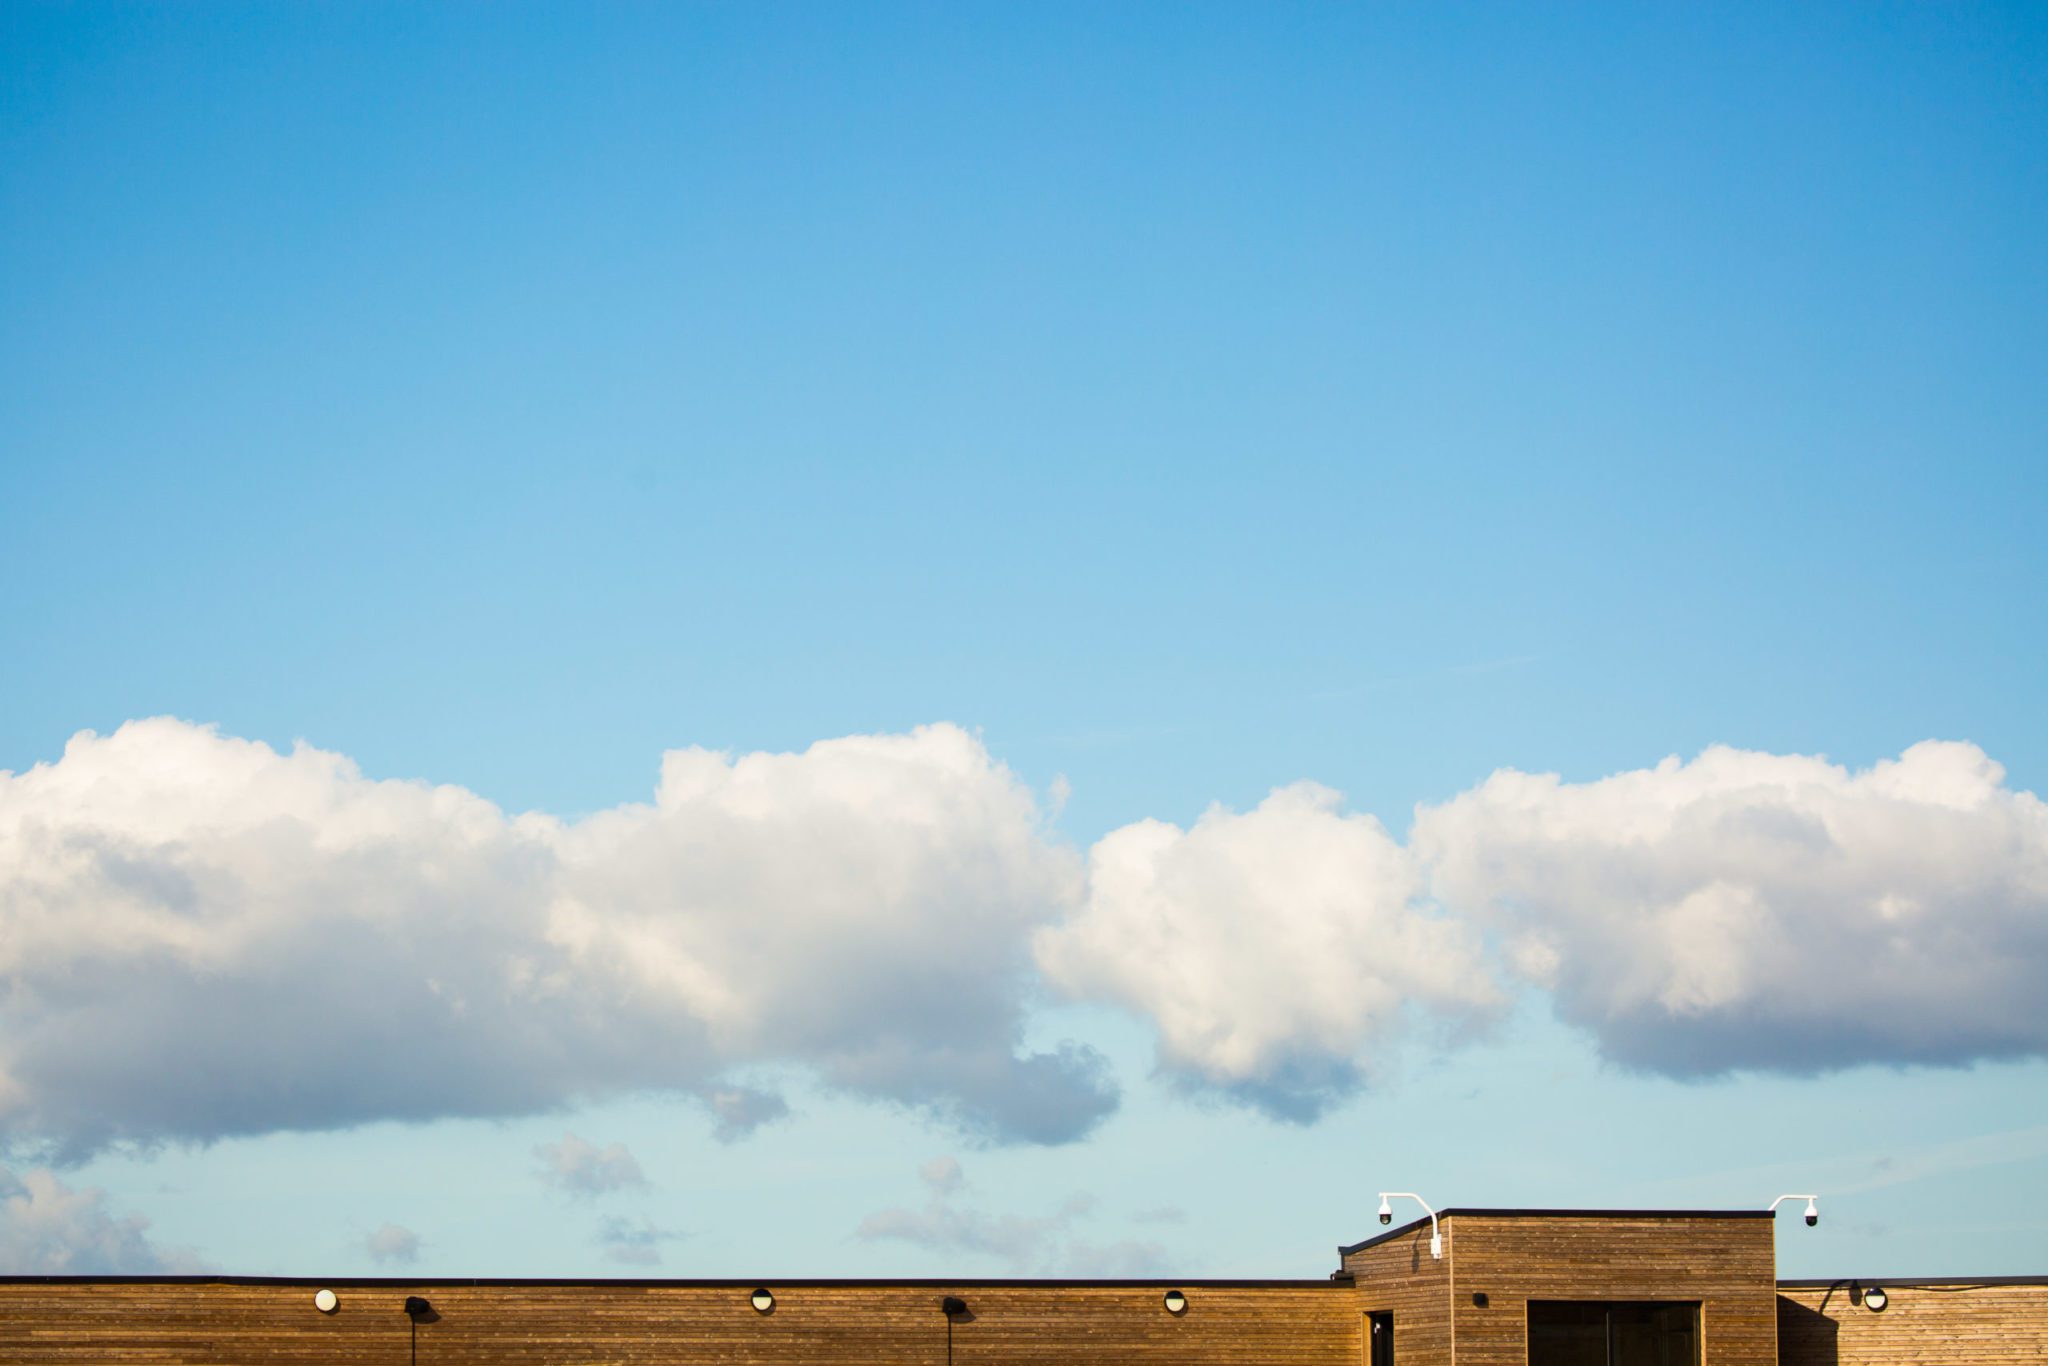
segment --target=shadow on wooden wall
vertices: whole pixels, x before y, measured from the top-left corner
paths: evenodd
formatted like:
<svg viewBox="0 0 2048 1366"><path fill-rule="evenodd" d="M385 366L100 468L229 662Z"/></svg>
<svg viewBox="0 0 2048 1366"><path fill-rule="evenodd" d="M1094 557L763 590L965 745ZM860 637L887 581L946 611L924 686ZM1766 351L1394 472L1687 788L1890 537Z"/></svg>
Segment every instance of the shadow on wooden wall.
<svg viewBox="0 0 2048 1366"><path fill-rule="evenodd" d="M1837 1366L1839 1359L1838 1322L1827 1314L1781 1295L1777 1298L1779 1366Z"/></svg>

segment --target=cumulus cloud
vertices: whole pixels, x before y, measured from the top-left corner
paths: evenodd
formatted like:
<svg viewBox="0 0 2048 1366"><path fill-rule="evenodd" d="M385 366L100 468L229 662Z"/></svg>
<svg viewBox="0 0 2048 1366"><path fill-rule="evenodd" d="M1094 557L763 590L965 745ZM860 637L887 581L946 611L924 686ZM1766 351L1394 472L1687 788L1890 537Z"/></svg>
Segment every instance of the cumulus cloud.
<svg viewBox="0 0 2048 1366"><path fill-rule="evenodd" d="M989 1257L1013 1270L1105 1276L1145 1274L1159 1269L1165 1253L1158 1243L1139 1240L1093 1241L1076 1229L1095 1211L1095 1200L1084 1194L1075 1194L1051 1212L1040 1216L988 1212L959 1202L967 1183L960 1163L950 1156L928 1160L918 1171L929 1197L922 1208L892 1207L869 1214L857 1225L855 1236L866 1241L898 1241L951 1256L968 1255Z"/></svg>
<svg viewBox="0 0 2048 1366"><path fill-rule="evenodd" d="M1277 790L1250 813L1212 807L1189 830L1151 819L1106 835L1092 850L1086 903L1069 921L1039 931L1035 953L1048 979L1071 996L1118 1003L1154 1021L1161 1069L1182 1083L1226 1094L1280 1118L1305 1122L1355 1089L1395 1034L1418 1019L1465 1027L1488 1018L1502 1002L1474 933L1435 915L1419 899L1422 874L1406 851L1369 815L1343 813L1337 792L1305 782Z"/></svg>
<svg viewBox="0 0 2048 1366"><path fill-rule="evenodd" d="M288 753L170 718L74 737L59 761L0 777L0 1137L73 1159L109 1144L337 1127L373 1120L528 1114L585 1098L652 1089L711 1097L723 1131L737 1134L780 1113L778 1098L724 1086L728 1068L794 1062L850 1093L918 1107L989 1139L1063 1142L1084 1133L1116 1103L1098 1056L1079 1045L1020 1055L1031 932L1078 894L1079 860L1046 836L1032 793L957 726L820 742L802 753L729 756L691 748L666 755L655 799L568 822L542 814L511 817L463 788L365 778L346 757L301 744Z"/></svg>
<svg viewBox="0 0 2048 1366"><path fill-rule="evenodd" d="M155 1274L198 1271L191 1253L162 1251L147 1236L148 1220L136 1215L116 1216L108 1211L103 1189L69 1187L46 1169L30 1169L18 1173L0 1166L0 1271L9 1274Z"/></svg>
<svg viewBox="0 0 2048 1366"><path fill-rule="evenodd" d="M464 788L365 778L347 758L302 744L287 753L172 719L75 736L59 760L0 778L0 1151L71 1161L105 1147L397 1120L533 1114L597 1098L652 1091L695 1098L728 1142L788 1114L784 1099L739 1080L793 1068L845 1093L915 1108L986 1141L1062 1142L1083 1135L1117 1103L1100 1055L1080 1044L1024 1051L1027 1006L1042 989L1128 1009L1154 1024L1160 1071L1181 1086L1304 1123L1360 1086L1405 1032L1466 1032L1498 1013L1500 960L1622 1063L1687 1077L1746 1067L1806 1071L1865 1062L1944 1063L2048 1052L2048 809L1974 746L1928 742L1861 773L1814 758L1728 750L1578 785L1505 769L1448 803L1420 808L1407 846L1314 783L1281 788L1248 813L1214 807L1187 829L1149 819L1110 832L1083 859L1048 833L1034 795L969 733L947 725L819 742L799 754L669 752L652 799L573 820L505 813Z"/></svg>
<svg viewBox="0 0 2048 1366"><path fill-rule="evenodd" d="M2048 803L2006 786L2004 770L1974 745L1928 741L1859 773L1814 757L1720 749L1583 784L1505 769L1448 803L1419 811L1411 841L1444 904L1495 929L1520 973L1551 993L1560 1016L1591 1031L1603 1054L1626 1065L1687 1077L1744 1068L1806 1072L1870 1062L1943 1064L2048 1052Z"/></svg>
<svg viewBox="0 0 2048 1366"><path fill-rule="evenodd" d="M637 1160L623 1143L614 1143L602 1149L575 1134L565 1132L562 1142L540 1145L534 1150L541 1163L541 1174L544 1180L571 1194L590 1197L647 1186L647 1182Z"/></svg>
<svg viewBox="0 0 2048 1366"><path fill-rule="evenodd" d="M364 1247L370 1257L379 1264L394 1263L410 1264L417 1260L422 1241L418 1234L403 1226L388 1222L383 1224L365 1239Z"/></svg>

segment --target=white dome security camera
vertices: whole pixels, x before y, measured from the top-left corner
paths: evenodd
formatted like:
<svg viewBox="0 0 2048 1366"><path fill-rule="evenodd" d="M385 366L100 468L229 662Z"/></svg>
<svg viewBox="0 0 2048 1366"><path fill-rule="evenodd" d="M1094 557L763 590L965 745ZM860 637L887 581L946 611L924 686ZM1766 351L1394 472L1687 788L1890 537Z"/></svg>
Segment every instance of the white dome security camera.
<svg viewBox="0 0 2048 1366"><path fill-rule="evenodd" d="M1437 1213L1428 1203L1412 1192L1382 1192L1378 1215L1381 1225L1390 1225L1392 1218L1390 1200L1395 1196L1415 1200L1427 1212L1431 1225L1430 1248L1433 1259L1442 1259L1442 1242Z"/></svg>
<svg viewBox="0 0 2048 1366"><path fill-rule="evenodd" d="M1810 1227L1816 1226L1818 1222L1817 1196L1808 1194L1789 1194L1780 1196L1773 1200L1768 1208L1774 1212L1785 1201L1804 1199L1806 1204L1803 1214L1805 1224Z"/></svg>

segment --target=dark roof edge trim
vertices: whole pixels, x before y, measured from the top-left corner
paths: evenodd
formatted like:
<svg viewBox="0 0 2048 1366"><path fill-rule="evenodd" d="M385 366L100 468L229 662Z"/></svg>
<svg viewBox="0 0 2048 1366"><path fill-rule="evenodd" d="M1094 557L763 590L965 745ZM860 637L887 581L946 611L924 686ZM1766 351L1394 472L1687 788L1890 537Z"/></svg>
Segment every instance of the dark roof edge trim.
<svg viewBox="0 0 2048 1366"><path fill-rule="evenodd" d="M1887 1288L1946 1288L2048 1285L2048 1275L2005 1275L1989 1276L1896 1277L1868 1276L1830 1278L1795 1278L1779 1279L1776 1283L1780 1289L1827 1289L1855 1284Z"/></svg>
<svg viewBox="0 0 2048 1366"><path fill-rule="evenodd" d="M1350 1245L1340 1245L1337 1250L1340 1260L1363 1250L1404 1237L1428 1226L1429 1220L1427 1216L1393 1228L1384 1233Z"/></svg>
<svg viewBox="0 0 2048 1366"><path fill-rule="evenodd" d="M777 1290L849 1288L959 1289L992 1288L1182 1290L1217 1289L1350 1289L1350 1280L1306 1279L1043 1278L798 1278L756 1277L742 1279L644 1278L388 1277L253 1276L221 1274L135 1275L0 1274L0 1285L48 1284L71 1285L214 1285L360 1289L449 1288L572 1288L729 1289L740 1293L762 1286Z"/></svg>

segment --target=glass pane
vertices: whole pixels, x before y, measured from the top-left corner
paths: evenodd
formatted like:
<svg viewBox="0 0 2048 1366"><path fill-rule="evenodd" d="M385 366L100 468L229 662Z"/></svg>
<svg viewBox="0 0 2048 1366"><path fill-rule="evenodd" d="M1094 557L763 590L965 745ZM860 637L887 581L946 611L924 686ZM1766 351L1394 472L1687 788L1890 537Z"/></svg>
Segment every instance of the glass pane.
<svg viewBox="0 0 2048 1366"><path fill-rule="evenodd" d="M1611 1343L1612 1347L1611 1366L1695 1366L1695 1339L1696 1307L1688 1304L1662 1304L1652 1305L1618 1304L1610 1306Z"/></svg>
<svg viewBox="0 0 2048 1366"><path fill-rule="evenodd" d="M1531 1301L1529 1305L1529 1366L1698 1366L1697 1339L1698 1305L1685 1303L1579 1302Z"/></svg>
<svg viewBox="0 0 2048 1366"><path fill-rule="evenodd" d="M1532 1301L1529 1305L1529 1366L1608 1366L1606 1305Z"/></svg>

